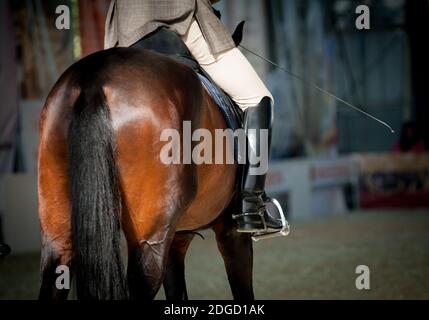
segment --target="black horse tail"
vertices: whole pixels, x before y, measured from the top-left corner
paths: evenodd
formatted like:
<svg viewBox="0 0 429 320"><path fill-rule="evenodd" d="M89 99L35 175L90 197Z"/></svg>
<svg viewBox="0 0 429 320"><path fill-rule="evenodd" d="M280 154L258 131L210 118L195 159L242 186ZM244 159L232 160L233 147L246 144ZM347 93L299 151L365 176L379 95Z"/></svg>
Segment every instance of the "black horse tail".
<svg viewBox="0 0 429 320"><path fill-rule="evenodd" d="M69 130L69 171L71 194L71 208L72 212L71 223L72 240L74 256L72 265L76 276L77 299L127 299L128 293L124 264L121 258L121 191L117 166L115 160L115 141L110 114L102 87L94 82L81 87L81 92L74 105L72 118Z"/></svg>

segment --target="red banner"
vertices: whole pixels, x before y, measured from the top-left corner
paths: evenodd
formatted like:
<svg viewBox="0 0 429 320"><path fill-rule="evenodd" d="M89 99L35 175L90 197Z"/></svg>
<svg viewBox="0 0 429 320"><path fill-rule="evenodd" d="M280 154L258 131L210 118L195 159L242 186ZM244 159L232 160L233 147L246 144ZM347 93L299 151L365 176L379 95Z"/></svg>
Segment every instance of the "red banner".
<svg viewBox="0 0 429 320"><path fill-rule="evenodd" d="M383 154L365 155L359 156L360 176L360 206L363 208L404 208L429 207L429 153L415 154L407 153L401 154Z"/></svg>
<svg viewBox="0 0 429 320"><path fill-rule="evenodd" d="M109 6L110 0L86 0L82 1L79 1L79 18L81 42L81 53L82 57L103 49L104 45L104 36L105 20Z"/></svg>

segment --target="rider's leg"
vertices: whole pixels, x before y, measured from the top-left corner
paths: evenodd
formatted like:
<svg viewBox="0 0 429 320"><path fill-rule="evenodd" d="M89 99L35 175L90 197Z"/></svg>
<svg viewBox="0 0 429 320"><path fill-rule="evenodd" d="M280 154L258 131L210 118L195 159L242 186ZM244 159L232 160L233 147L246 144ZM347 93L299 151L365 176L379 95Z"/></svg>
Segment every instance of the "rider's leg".
<svg viewBox="0 0 429 320"><path fill-rule="evenodd" d="M207 43L204 38L196 20L193 20L188 31L182 38L189 50L202 67L210 76L234 101L242 110L257 106L264 96L269 96L273 101L273 97L249 62L239 49L235 48L213 55Z"/></svg>
<svg viewBox="0 0 429 320"><path fill-rule="evenodd" d="M270 148L270 141L272 125L273 103L273 97L246 58L238 49L234 48L218 54L212 54L195 19L186 34L182 38L192 54L201 66L220 87L224 90L245 113L244 126L247 136L248 144L247 149L254 152L248 152L249 158L243 177L242 192L241 196L242 202L242 211L234 217L238 220L238 231L245 232L255 232L264 229L281 229L282 225L280 221L272 218L267 214L262 197L264 190L266 170L259 170L252 164L257 152L261 153L262 147L266 147L266 154L259 154L267 164ZM263 129L267 133L265 141L261 140Z"/></svg>
<svg viewBox="0 0 429 320"><path fill-rule="evenodd" d="M270 97L264 97L256 107L246 108L244 116L244 127L247 138L247 161L243 175L241 195L242 205L242 212L234 216L238 222L238 231L243 232L256 232L262 229L269 231L282 228L281 220L273 219L267 214L263 199L266 176L268 169L269 152L271 145L271 137L273 118L273 105Z"/></svg>

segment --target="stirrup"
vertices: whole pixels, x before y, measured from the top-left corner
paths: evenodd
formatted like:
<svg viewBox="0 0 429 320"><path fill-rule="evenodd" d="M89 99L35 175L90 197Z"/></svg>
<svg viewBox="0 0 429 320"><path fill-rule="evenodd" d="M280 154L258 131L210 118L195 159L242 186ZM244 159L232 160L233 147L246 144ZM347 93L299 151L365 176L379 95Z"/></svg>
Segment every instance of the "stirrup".
<svg viewBox="0 0 429 320"><path fill-rule="evenodd" d="M282 236L286 236L290 234L290 226L288 222L285 218L285 216L279 202L274 198L267 198L265 202L266 206L266 210L267 214L273 217L270 213L269 208L271 204L275 206L278 212L282 224L282 228L277 231L270 231L273 229L268 229L266 225L265 218L262 217L265 228L263 230L256 232L252 235L252 240L256 242L261 240L278 237Z"/></svg>

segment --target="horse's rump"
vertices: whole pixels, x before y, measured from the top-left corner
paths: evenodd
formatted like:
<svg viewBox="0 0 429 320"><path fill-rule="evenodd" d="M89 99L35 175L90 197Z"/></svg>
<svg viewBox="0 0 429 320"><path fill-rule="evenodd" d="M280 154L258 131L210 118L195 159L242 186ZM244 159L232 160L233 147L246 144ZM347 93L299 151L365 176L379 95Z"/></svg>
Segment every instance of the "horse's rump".
<svg viewBox="0 0 429 320"><path fill-rule="evenodd" d="M184 121L191 121L193 129L206 128L212 133L217 129L226 129L224 119L211 98L204 90L196 74L189 68L161 55L141 49L117 48L96 53L81 60L69 68L58 81L51 92L43 109L40 125L41 139L39 149L39 210L44 246L52 251L43 261L54 260L61 264L69 265L80 248L75 247L73 241L79 232L96 232L72 227L73 215L79 216L81 226L95 210L106 210L105 206L90 206L94 201L103 203L103 198L109 191L106 184L95 182L116 179L121 198L121 212L109 214L119 216L131 253L137 247L146 260L146 269L161 268L165 262L168 246L177 230L197 229L207 225L219 215L231 199L235 182L235 165L205 165L184 164L166 165L160 161L161 148L167 143L160 140L163 129L173 129L181 133ZM92 120L80 123L79 130L69 131L70 123L77 121L76 114L77 106L80 114L90 114L100 121L101 131L96 136L97 122ZM103 129L107 135L111 129L112 155L117 164L105 161L106 155L96 153L105 142ZM89 160L99 157L103 158L98 166L111 166L100 170L89 163L80 169L78 161L84 163L86 153ZM84 212L72 208L76 200L70 196L86 200ZM70 158L71 145L78 151L78 157ZM117 176L108 174L114 164L117 169ZM156 278L150 286L156 288L161 278ZM107 111L104 118L95 110ZM76 174L89 180L75 178ZM101 241L102 237L94 237L93 240ZM141 255L133 258L141 261ZM97 194L101 197L91 201Z"/></svg>

